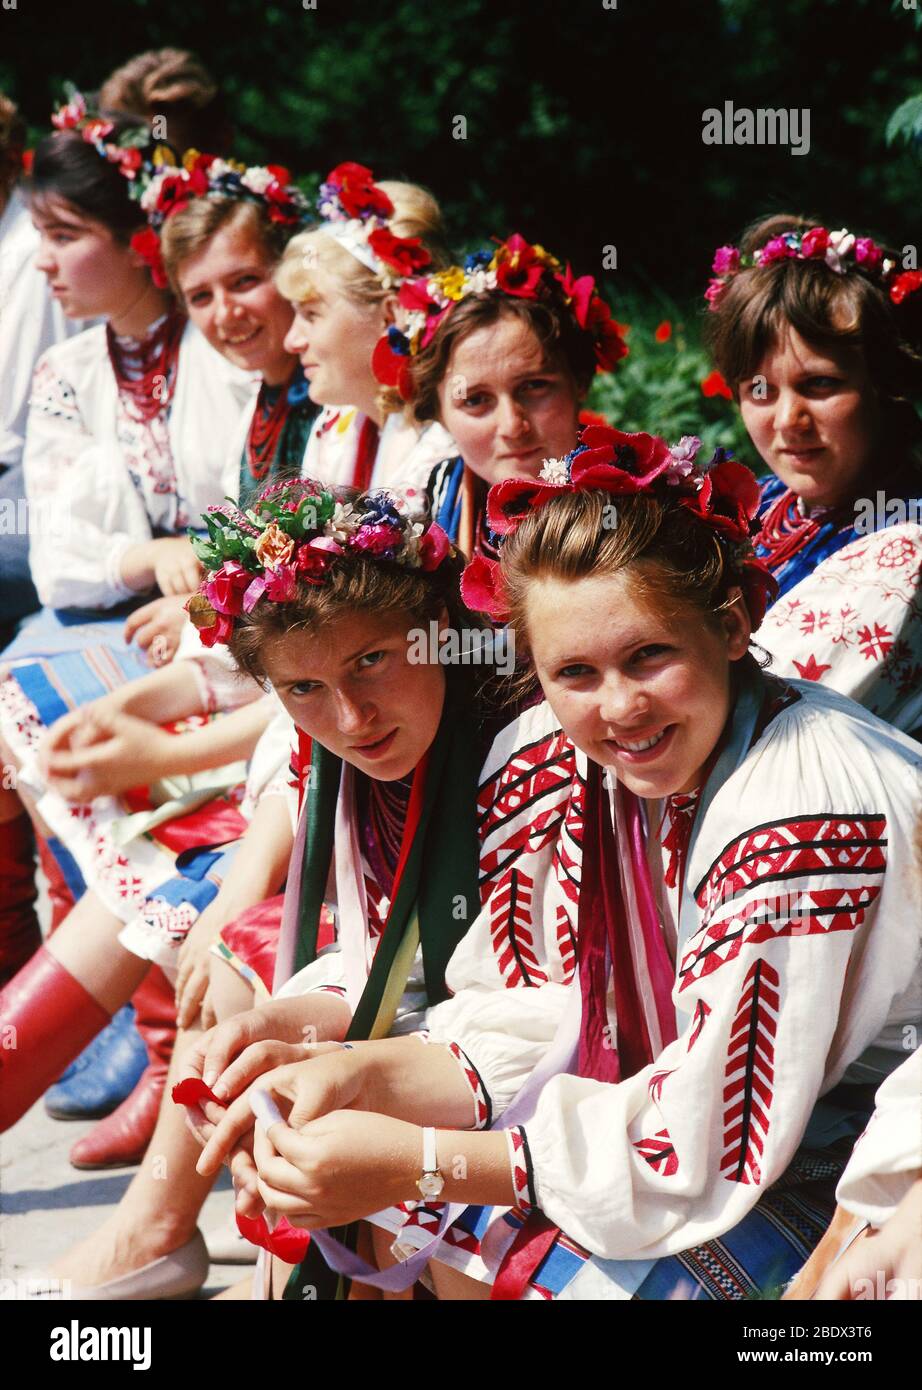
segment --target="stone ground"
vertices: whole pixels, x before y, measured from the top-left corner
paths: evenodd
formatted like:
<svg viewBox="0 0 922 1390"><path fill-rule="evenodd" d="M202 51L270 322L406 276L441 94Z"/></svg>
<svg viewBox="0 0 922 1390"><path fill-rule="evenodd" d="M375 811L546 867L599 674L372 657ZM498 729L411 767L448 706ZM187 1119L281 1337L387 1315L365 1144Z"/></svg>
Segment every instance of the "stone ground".
<svg viewBox="0 0 922 1390"><path fill-rule="evenodd" d="M49 1117L39 1101L13 1129L0 1137L0 1280L20 1279L43 1271L58 1255L94 1230L118 1203L135 1170L127 1168L80 1172L69 1164L67 1155L72 1144L89 1132L95 1121L62 1122ZM198 1224L203 1232L210 1232L229 1218L234 1204L229 1175L225 1172L207 1201ZM201 1297L207 1298L244 1277L252 1267L235 1265L213 1265Z"/></svg>
<svg viewBox="0 0 922 1390"><path fill-rule="evenodd" d="M96 1121L58 1121L48 1116L40 1100L11 1130L0 1136L0 1281L20 1279L43 1271L61 1253L91 1233L116 1206L134 1174L134 1167L84 1172L71 1167L67 1156L72 1145L91 1130ZM198 1220L200 1229L206 1234L229 1220L233 1207L233 1194L229 1174L223 1171ZM250 1274L253 1266L213 1265L200 1297L207 1298ZM39 914L44 924L47 918L47 900L39 874Z"/></svg>

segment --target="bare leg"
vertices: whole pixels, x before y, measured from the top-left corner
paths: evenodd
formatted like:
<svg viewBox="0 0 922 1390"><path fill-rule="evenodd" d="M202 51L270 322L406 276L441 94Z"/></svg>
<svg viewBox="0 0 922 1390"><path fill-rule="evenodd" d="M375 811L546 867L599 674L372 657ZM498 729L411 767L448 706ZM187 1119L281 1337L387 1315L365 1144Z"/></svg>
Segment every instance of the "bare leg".
<svg viewBox="0 0 922 1390"><path fill-rule="evenodd" d="M237 1014L252 1009L256 1003L252 987L228 962L213 954L209 961L209 992L216 1017L220 1023Z"/></svg>
<svg viewBox="0 0 922 1390"><path fill-rule="evenodd" d="M492 1286L468 1276L433 1259L428 1267L437 1298L441 1301L481 1301L490 1299Z"/></svg>
<svg viewBox="0 0 922 1390"><path fill-rule="evenodd" d="M102 1007L112 1015L130 999L134 991L149 969L149 963L122 947L117 938L123 924L120 919L110 912L90 889L82 897L47 943L47 949Z"/></svg>
<svg viewBox="0 0 922 1390"><path fill-rule="evenodd" d="M179 1034L157 1123L143 1162L118 1206L98 1230L55 1263L54 1275L85 1285L103 1283L133 1271L159 1257L182 1247L194 1234L199 1213L215 1179L199 1177L194 1167L201 1148L185 1124L184 1108L171 1102L171 1089L181 1070L184 1049L199 1036L197 1029Z"/></svg>

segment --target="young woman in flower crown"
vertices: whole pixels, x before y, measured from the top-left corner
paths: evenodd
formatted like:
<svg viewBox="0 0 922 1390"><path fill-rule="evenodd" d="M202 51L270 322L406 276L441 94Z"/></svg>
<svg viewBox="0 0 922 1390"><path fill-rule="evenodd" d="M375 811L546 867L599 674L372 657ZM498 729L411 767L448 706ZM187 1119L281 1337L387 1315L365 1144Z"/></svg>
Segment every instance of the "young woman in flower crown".
<svg viewBox="0 0 922 1390"><path fill-rule="evenodd" d="M267 1065L302 1052L302 1039L412 1031L430 999L444 997L443 965L478 910L476 805L478 750L488 738L489 716L480 722L470 666L413 660L413 630L479 628L457 595L460 564L442 531L390 493L336 497L314 485L291 483L272 487L253 513L211 513L209 541L198 548L210 572L193 617L209 640L227 641L241 666L271 683L302 733L302 759L310 767L299 844L290 875L291 911L283 937L277 979L297 973L284 997L246 1014L236 1047L216 1035L210 1046L233 1055L248 1043L262 1043ZM106 1284L105 1297L123 1297L132 1285L110 1283L144 1268L145 1290L166 1292L177 1266L183 1288L202 1283L207 1265L194 1220L212 1181L196 1178L180 1107L165 1106L149 1154L121 1207L102 1230L58 1264L56 1273L83 1286ZM515 861L534 817L540 825L568 793L568 779L558 776L527 806L490 817L483 852ZM339 950L324 939L320 914L329 881L335 888ZM175 1180L167 1204L155 1161L166 1155ZM488 815L503 783L498 767L479 803ZM266 840L249 834L239 853L263 855Z"/></svg>
<svg viewBox="0 0 922 1390"><path fill-rule="evenodd" d="M28 195L41 238L36 266L48 277L54 297L70 318L101 317L106 322L48 350L36 367L23 464L30 510L30 561L43 610L26 621L3 659L18 666L0 680L0 728L5 762L15 767L28 759L38 733L68 707L107 691L146 669L141 652L125 649L122 632L126 608L155 587L168 594L188 592L196 583L198 568L184 532L190 520L225 491L221 472L231 435L251 388L246 376L217 357L176 308L164 286L155 283L137 245L145 220L138 199L156 167L174 157L168 146L151 144L149 133L121 119L103 122L89 115L80 97L53 118L58 129L36 149ZM17 795L4 789L0 801L5 876L17 892L33 878L32 848ZM53 855L43 855L55 895L67 900L63 877ZM0 972L5 978L22 960L7 941L0 944ZM53 670L41 662L61 657ZM49 698L40 709L39 687Z"/></svg>
<svg viewBox="0 0 922 1390"><path fill-rule="evenodd" d="M313 1230L336 1267L354 1272L351 1257L319 1231L414 1196L417 1179L426 1198L400 1233L401 1246L494 1284L493 1297L743 1297L784 1283L822 1232L843 1158L827 1135L856 1133L866 1117L867 1084L900 1060L902 1028L917 1017L922 980L911 839L922 788L922 758L915 744L834 691L765 675L748 652L774 584L749 541L759 491L749 470L722 459L705 468L653 437L597 429L544 479L506 480L490 496L491 529L505 538L492 606L505 609L542 685L544 725L575 745L580 816L554 829L562 841L552 874L517 878L513 951L534 948L533 904L562 876L578 906L578 967L571 989L501 990L483 974L493 955L488 918L479 920L457 949L445 976L454 996L428 1012L429 1046L410 1060L410 1040L374 1041L263 1074L257 1084L291 1107L287 1121L254 1136L259 1202ZM251 1126L245 1094L222 1119L200 1166L206 1172ZM436 1199L488 1203L509 1211L469 1209L446 1231ZM480 1093L480 1123L505 1132L469 1133L472 1085ZM464 1050L468 1081L453 1070L451 1046ZM515 794L526 801L535 782L520 773Z"/></svg>
<svg viewBox="0 0 922 1390"><path fill-rule="evenodd" d="M398 416L387 416L372 361L380 338L399 312L398 295L406 279L445 262L441 213L432 195L416 185L397 182L375 183L371 170L350 161L336 167L320 187L318 225L289 242L277 276L278 286L296 309L286 346L300 357L312 401L324 407L311 433L304 465L305 473L330 485L395 487L405 491L423 486L433 465L452 451L452 440L438 424L411 425Z"/></svg>
<svg viewBox="0 0 922 1390"><path fill-rule="evenodd" d="M779 580L779 595L760 631L760 643L774 655L776 671L829 684L906 731L922 729L922 595L919 579L922 545L922 271L900 269L897 253L888 253L871 240L843 230L831 232L805 219L777 214L750 227L739 246L718 249L707 297L711 311L707 325L714 361L733 391L756 451L773 474L763 485L757 550Z"/></svg>
<svg viewBox="0 0 922 1390"><path fill-rule="evenodd" d="M575 446L582 402L597 371L612 371L628 350L591 276L577 277L546 251L515 233L495 248L471 254L463 263L405 283L400 292L406 332L393 325L374 354L380 381L392 388L416 421L439 420L458 445L459 456L443 460L430 476L428 490L436 515L468 554L496 554L484 520L487 487L513 474L536 474L544 459L562 456Z"/></svg>
<svg viewBox="0 0 922 1390"><path fill-rule="evenodd" d="M254 683L236 680L226 663L204 652L190 627L193 645L162 671L129 682L55 720L45 740L43 722L61 709L55 669L30 666L17 676L17 686L26 681L38 716L21 731L16 750L30 792L41 797L41 820L54 831L57 857L77 866L71 885L77 897L86 886L78 919L124 924L146 916L154 892L164 914L162 884L171 883L170 910L177 933L184 934L220 883L229 852L211 865L204 883L194 872L176 876L176 852L238 839L246 822L233 809L242 794L241 760L250 758L277 709ZM154 173L139 200L151 223L140 245L158 283L169 277L193 325L233 368L262 377L262 386L231 438L220 487L247 498L268 478L299 471L315 407L307 400L297 361L283 348L293 311L274 286L273 271L288 238L306 218L306 205L283 168L255 169L193 153L180 168L168 163ZM170 1025L173 990L158 973L150 977L136 1006L141 1026L156 993L157 1049L139 1083L118 1109L74 1148L71 1159L81 1167L139 1160L155 1122L174 1030ZM174 600L157 599L132 613L125 632L147 646L160 639L177 611ZM256 760L261 785L286 776L289 737L283 725L266 738ZM173 790L174 816L157 809L155 826L123 842L124 818L160 807L164 778L187 787L186 801ZM92 650L82 658L95 671L113 663ZM202 726L202 717L243 705L237 714ZM57 1089L48 1104L71 1106L73 1098ZM213 789L204 806L200 786ZM146 800L131 789L151 788ZM194 809L194 824L183 818Z"/></svg>

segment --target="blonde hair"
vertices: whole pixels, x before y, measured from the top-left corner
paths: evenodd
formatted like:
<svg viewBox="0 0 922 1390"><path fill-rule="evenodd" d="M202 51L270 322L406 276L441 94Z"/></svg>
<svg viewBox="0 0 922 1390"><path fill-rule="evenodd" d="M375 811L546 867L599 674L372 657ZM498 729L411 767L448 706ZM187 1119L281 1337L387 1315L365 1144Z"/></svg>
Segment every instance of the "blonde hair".
<svg viewBox="0 0 922 1390"><path fill-rule="evenodd" d="M264 207L254 202L226 197L203 197L193 199L187 206L167 219L161 232L161 250L165 268L172 288L178 299L182 298L178 277L181 266L190 258L200 253L219 231L236 228L247 233L263 248L270 262L275 263L283 253L290 229L281 224L271 222Z"/></svg>
<svg viewBox="0 0 922 1390"><path fill-rule="evenodd" d="M391 291L385 290L375 275L320 225L296 236L288 244L276 275L276 283L281 293L296 306L319 296L313 272L315 268L333 277L346 297L360 307L374 306L383 302ZM419 237L437 269L448 263L441 211L435 198L421 186L397 181L382 181L377 185L391 198L395 211L388 224L396 236Z"/></svg>

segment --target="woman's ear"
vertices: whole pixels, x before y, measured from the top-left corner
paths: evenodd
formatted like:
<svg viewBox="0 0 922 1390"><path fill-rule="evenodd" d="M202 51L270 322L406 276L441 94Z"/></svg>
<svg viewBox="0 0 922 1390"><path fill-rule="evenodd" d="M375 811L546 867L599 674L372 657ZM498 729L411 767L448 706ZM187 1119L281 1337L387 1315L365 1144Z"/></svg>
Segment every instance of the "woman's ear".
<svg viewBox="0 0 922 1390"><path fill-rule="evenodd" d="M381 303L382 318L385 329L397 322L397 314L399 305L399 301L396 294L388 294Z"/></svg>
<svg viewBox="0 0 922 1390"><path fill-rule="evenodd" d="M728 658L732 661L739 660L748 653L752 631L752 622L741 589L737 586L729 591L727 603L721 614L721 619L727 639Z"/></svg>

